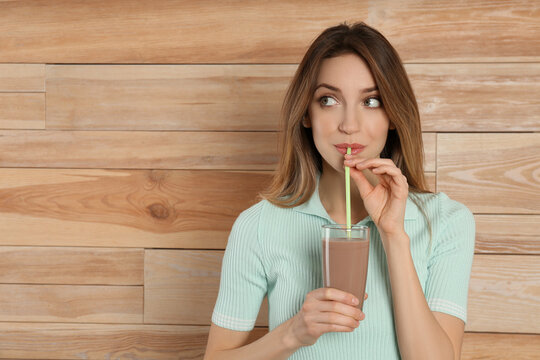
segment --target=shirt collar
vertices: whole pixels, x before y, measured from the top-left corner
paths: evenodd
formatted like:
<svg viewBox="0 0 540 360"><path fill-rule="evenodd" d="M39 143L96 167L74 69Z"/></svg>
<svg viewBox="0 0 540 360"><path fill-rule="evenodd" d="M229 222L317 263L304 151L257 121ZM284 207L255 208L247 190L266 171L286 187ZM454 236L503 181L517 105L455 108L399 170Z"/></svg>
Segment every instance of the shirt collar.
<svg viewBox="0 0 540 360"><path fill-rule="evenodd" d="M318 175L315 189L311 197L305 202L293 208L295 211L306 214L311 215L317 216L326 220L331 223L335 223L328 214L326 210L322 204L319 195L319 177ZM406 205L405 215L404 219L407 221L412 220L416 220L418 216L419 212L417 207L412 200L408 197ZM356 224L364 224L372 221L371 217L368 216Z"/></svg>

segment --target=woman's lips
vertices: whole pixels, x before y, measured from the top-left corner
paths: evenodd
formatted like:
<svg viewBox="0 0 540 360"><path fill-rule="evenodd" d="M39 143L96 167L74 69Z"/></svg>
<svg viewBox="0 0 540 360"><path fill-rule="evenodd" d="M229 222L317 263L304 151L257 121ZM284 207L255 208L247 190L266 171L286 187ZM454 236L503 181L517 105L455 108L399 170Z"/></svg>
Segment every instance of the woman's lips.
<svg viewBox="0 0 540 360"><path fill-rule="evenodd" d="M350 147L351 149L351 155L355 155L361 152L366 147L360 144L352 144L344 143L342 144L336 144L335 146L338 151L339 152L344 155L347 153L347 148Z"/></svg>

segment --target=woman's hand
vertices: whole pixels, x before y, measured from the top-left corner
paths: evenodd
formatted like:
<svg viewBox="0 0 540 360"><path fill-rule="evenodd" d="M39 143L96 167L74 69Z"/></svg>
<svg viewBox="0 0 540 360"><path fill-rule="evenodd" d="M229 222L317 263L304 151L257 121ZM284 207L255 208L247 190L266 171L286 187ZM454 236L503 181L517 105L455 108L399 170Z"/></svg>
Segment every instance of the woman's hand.
<svg viewBox="0 0 540 360"><path fill-rule="evenodd" d="M352 332L365 317L364 313L356 307L359 304L352 301L356 298L352 294L333 288L320 288L310 292L306 296L305 301L301 309L290 321L289 331L300 346L306 346L313 345L322 334L329 332Z"/></svg>
<svg viewBox="0 0 540 360"><path fill-rule="evenodd" d="M408 197L408 184L406 178L392 160L388 159L374 158L365 160L354 158L350 155L345 155L345 166L351 167L350 174L357 186L364 203L365 208L377 227L383 240L398 234L404 234L404 220L407 197ZM361 171L368 170L378 177L379 183L374 187Z"/></svg>

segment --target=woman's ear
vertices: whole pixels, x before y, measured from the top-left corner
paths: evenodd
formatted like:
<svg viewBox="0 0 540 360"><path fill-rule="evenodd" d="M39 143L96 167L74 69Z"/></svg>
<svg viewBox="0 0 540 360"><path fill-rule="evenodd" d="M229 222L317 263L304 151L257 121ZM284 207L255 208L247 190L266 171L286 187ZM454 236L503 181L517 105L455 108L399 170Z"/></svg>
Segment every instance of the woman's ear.
<svg viewBox="0 0 540 360"><path fill-rule="evenodd" d="M306 128L311 128L311 122L309 117L307 114L303 116L302 121L302 125Z"/></svg>

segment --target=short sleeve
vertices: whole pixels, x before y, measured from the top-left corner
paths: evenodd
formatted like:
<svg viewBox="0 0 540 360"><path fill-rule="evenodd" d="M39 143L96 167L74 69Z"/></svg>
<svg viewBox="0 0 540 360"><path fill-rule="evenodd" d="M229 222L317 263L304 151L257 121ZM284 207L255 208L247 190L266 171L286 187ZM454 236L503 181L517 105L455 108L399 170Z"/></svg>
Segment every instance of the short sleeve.
<svg viewBox="0 0 540 360"><path fill-rule="evenodd" d="M238 331L249 331L253 329L263 299L267 291L267 283L258 236L258 223L262 205L262 201L243 212L236 220L230 234L223 259L219 292L212 316L212 322L218 326Z"/></svg>
<svg viewBox="0 0 540 360"><path fill-rule="evenodd" d="M425 293L427 302L432 311L442 312L457 317L466 322L467 318L467 303L468 289L474 251L475 233L475 223L473 215L467 207L460 203L449 199L446 195L442 194L439 205L439 220L441 225L434 240L432 251L428 265L428 276Z"/></svg>

